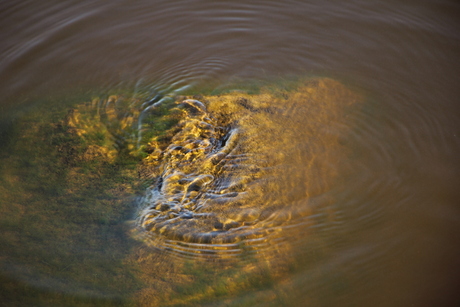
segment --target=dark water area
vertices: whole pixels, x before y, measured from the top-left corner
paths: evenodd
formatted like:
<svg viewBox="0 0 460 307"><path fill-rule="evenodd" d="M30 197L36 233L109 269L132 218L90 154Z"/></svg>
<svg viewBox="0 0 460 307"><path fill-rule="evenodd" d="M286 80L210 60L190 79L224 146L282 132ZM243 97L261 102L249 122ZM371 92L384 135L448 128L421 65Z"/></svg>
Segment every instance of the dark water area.
<svg viewBox="0 0 460 307"><path fill-rule="evenodd" d="M181 306L185 305L234 306L457 306L460 300L457 289L460 273L460 111L459 104L460 4L456 1L218 1L4 1L0 2L0 185L0 279L0 300L6 306L97 306L104 305ZM282 144L288 144L291 154L300 149L306 155L283 160L287 164L308 161L309 146L325 149L324 165L337 171L333 181L304 199L299 188L323 180L324 173L284 174L283 196L304 200L313 209L305 225L282 238L277 252L264 261L266 254L230 263L211 262L204 266L202 259L177 259L132 239L129 222L136 210L132 200L145 186L127 187L134 166L118 161L112 166L99 162L86 169L76 162L68 172L60 172L63 162L51 153L48 162L42 158L59 135L59 130L38 130L43 142L20 152L42 120L59 120L63 110L52 119L45 112L122 91L181 94L202 89L207 92L263 85L279 86L296 79L325 77L336 80L361 98L356 107L343 112L338 120L321 124L339 139L345 152L305 132L309 125L294 120L283 123L285 142L274 142L272 148L282 151ZM62 181L81 176L100 185L74 180L61 189ZM308 120L314 121L332 110L325 107ZM289 111L301 118L302 104ZM63 145L61 152L72 154ZM308 168L299 163L299 172Z"/></svg>

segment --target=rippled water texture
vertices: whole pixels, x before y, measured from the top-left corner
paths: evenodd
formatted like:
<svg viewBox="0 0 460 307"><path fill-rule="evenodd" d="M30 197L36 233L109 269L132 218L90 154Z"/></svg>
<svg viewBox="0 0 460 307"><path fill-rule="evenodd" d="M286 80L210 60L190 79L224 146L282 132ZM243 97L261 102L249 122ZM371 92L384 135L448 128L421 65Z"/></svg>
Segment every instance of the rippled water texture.
<svg viewBox="0 0 460 307"><path fill-rule="evenodd" d="M238 256L243 250L263 248L276 249L275 240L287 241L285 229L299 228L297 232L304 232L300 226L309 226L312 207L311 200L327 192L339 169L338 160L343 159L346 149L339 145L339 139L347 134L343 121L349 107L358 102L358 96L336 81L325 79L307 81L292 91L263 92L254 96L239 92L207 97L195 97L203 101L181 98L178 102L180 107L185 109L186 116L178 124L179 130L164 148L157 144L152 145L151 154L146 159L156 166L151 172L155 184L149 188L140 205L142 208L138 222L142 235L154 246L187 255L195 254L212 257ZM298 138L304 141L299 145Z"/></svg>
<svg viewBox="0 0 460 307"><path fill-rule="evenodd" d="M255 1L0 1L0 284L0 301L7 306L196 305L229 306L456 306L459 270L460 126L458 74L460 70L460 7L457 1Z"/></svg>

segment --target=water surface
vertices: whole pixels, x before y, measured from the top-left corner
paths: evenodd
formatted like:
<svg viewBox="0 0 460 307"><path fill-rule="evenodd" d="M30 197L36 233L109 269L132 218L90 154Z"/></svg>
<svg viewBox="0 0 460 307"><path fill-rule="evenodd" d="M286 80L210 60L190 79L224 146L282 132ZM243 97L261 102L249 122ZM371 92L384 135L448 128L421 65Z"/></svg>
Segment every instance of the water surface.
<svg viewBox="0 0 460 307"><path fill-rule="evenodd" d="M0 94L2 156L1 161L1 238L0 258L3 301L11 305L89 304L192 305L250 305L363 306L411 306L454 305L458 298L456 290L459 262L459 159L460 139L458 97L460 6L454 1L289 1L281 2L199 1L111 1L45 1L39 2L19 1L0 3ZM301 165L310 159L312 148L324 148L323 163L336 172L332 181L323 182L327 172L297 174L288 179L283 191L293 191L287 199L308 201L311 210L306 226L291 233L295 248L280 248L274 253L228 263L218 262L205 266L202 260L177 258L132 239L130 222L138 211L134 199L148 189L150 183L138 179L136 161L95 159L89 165L68 148L78 148L73 139L62 139L62 126L43 123L64 120L70 105L125 92L142 96L160 92L172 96L199 90L206 94L234 90L250 92L266 85L282 87L292 80L329 77L362 98L359 106L320 126L339 139L340 150L325 146L324 139L295 129L303 126L295 121L275 122L282 117L270 116L275 127L285 126L291 153L299 155L283 161ZM317 185L323 187L305 197L303 186ZM300 116L305 105L286 110ZM104 136L95 132L92 136L100 143ZM44 140L31 142L26 138L40 136Z"/></svg>

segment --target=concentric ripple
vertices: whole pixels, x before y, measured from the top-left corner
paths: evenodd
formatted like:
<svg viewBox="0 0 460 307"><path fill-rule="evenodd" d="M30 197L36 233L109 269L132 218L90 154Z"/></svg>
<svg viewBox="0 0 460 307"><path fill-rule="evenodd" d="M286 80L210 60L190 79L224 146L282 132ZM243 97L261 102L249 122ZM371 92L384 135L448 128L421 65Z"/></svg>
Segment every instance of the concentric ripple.
<svg viewBox="0 0 460 307"><path fill-rule="evenodd" d="M336 81L328 79L315 79L300 84L294 90L266 89L254 96L238 91L216 96L179 97L176 102L177 108L183 112L182 120L171 130L175 132L166 145L155 141L149 142L150 150L145 162L152 174L153 182L140 201L140 208L136 222L136 236L152 246L184 256L232 257L247 251L257 251L284 242L288 233L294 228L296 233L301 233L311 225L312 199L325 193L338 174L338 165L346 153L342 140L347 135L349 128L344 119L349 107L359 100L358 96ZM154 105L150 107L153 113L158 106Z"/></svg>

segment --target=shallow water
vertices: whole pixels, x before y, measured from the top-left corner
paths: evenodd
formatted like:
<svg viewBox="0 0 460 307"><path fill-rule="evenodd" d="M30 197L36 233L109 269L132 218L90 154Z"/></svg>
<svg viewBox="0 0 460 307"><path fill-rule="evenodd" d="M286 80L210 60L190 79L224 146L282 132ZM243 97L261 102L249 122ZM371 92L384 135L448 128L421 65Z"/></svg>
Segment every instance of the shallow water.
<svg viewBox="0 0 460 307"><path fill-rule="evenodd" d="M277 2L143 1L45 1L39 2L17 1L0 3L0 69L2 162L0 263L3 301L10 305L90 304L191 305L245 305L366 306L455 306L459 263L459 136L458 79L460 46L459 5L454 1L341 1ZM297 121L273 122L276 131L286 128L284 139L293 140L287 153L300 155L284 162L298 163L300 171L284 181L283 191L278 199L307 199L310 212L305 226L293 230L270 250L249 258L204 264L202 260L177 258L132 239L129 221L138 212L133 200L149 187L143 182L129 186L135 166L118 161L110 167L103 160L83 168L80 160L62 161L61 156L42 152L60 143L60 127L37 129L48 111L87 101L96 96L104 98L119 91L180 94L199 89L207 93L233 89L283 86L295 78L326 77L335 79L363 99L356 108L321 126L339 139L342 150L324 146L324 140L300 130ZM325 172L300 173L312 149L324 149L328 169L335 171L332 182ZM27 148L27 136L38 135L44 138L42 149ZM300 117L304 105L287 110ZM321 186L306 197L303 187ZM55 122L66 115L57 111ZM122 187L113 179L123 177ZM63 147L59 147L68 156L75 157ZM64 173L56 170L71 165ZM274 149L284 148L275 142Z"/></svg>

